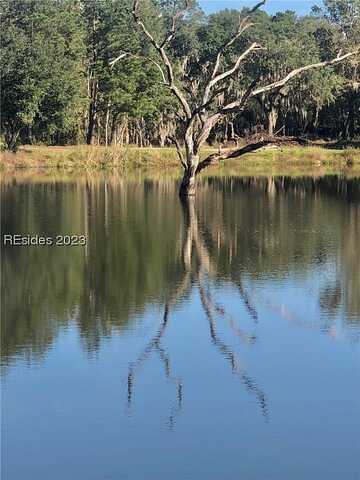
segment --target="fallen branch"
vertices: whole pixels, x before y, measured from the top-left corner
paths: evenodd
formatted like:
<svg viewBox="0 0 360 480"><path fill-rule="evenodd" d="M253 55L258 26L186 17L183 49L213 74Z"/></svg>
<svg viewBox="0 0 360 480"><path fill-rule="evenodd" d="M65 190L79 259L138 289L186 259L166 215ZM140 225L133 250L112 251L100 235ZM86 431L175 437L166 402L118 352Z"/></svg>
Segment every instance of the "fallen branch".
<svg viewBox="0 0 360 480"><path fill-rule="evenodd" d="M225 151L221 153L215 153L210 155L200 162L196 170L196 174L200 173L201 171L211 165L217 164L221 160L229 159L233 158L237 158L248 153L258 150L266 146L270 145L274 145L278 146L286 144L297 144L305 146L312 143L307 140L300 137L269 137L271 138L262 139L257 142L248 144L238 149Z"/></svg>

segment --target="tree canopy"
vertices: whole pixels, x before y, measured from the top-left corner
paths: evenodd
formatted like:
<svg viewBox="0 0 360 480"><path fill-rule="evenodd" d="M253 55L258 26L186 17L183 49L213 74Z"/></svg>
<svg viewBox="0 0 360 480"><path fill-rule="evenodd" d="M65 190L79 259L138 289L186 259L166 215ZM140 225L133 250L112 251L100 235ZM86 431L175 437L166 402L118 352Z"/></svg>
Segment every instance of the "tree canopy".
<svg viewBox="0 0 360 480"><path fill-rule="evenodd" d="M1 141L11 150L21 143L70 144L74 143L163 145L177 133L180 106L163 85L154 48L133 21L131 0L0 0L2 13L1 38L2 89L1 100ZM264 131L272 134L280 130L287 135L304 134L337 138L354 138L360 134L359 55L333 68L310 71L290 84L271 92L266 92L249 101L241 115L234 113L218 121L207 141L225 143L247 135ZM234 41L221 58L221 70L226 70L252 41L267 46L265 50L253 53L230 78L226 86L226 95L235 97L255 79L269 83L277 81L290 71L303 65L333 58L340 51L345 52L358 47L360 35L360 0L324 0L322 8L314 7L311 16L300 17L290 11L270 15L260 10L254 11L254 26ZM196 92L206 78L204 69L214 60L219 49L237 28L238 12L226 9L207 16L193 0L183 17L177 19L177 29L170 41L169 55L178 75L186 76L187 95L196 97ZM155 38L163 38L171 29L174 13L181 8L182 2L169 0L143 0L141 6L141 14ZM121 62L113 63L117 56L127 53Z"/></svg>

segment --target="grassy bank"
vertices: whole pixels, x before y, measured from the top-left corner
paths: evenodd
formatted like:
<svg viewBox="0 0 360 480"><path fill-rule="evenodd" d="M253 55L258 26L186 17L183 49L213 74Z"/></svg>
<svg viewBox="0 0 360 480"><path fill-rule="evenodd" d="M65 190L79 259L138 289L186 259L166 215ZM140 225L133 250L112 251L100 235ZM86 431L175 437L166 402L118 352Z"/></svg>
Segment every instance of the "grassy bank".
<svg viewBox="0 0 360 480"><path fill-rule="evenodd" d="M109 169L124 170L131 170L135 168L158 169L179 169L179 162L176 150L172 148L141 148L130 146L126 147L68 146L23 146L17 153L1 152L0 168L4 172L24 170L45 170L73 172L81 171L85 172L100 171ZM360 149L353 148L343 149L330 149L319 146L303 147L286 146L281 148L268 148L231 160L221 162L219 166L211 167L211 171L218 170L230 173L234 172L251 175L255 174L262 175L276 174L281 175L307 174L343 172L356 175L360 175ZM210 148L202 150L202 158L217 150Z"/></svg>
<svg viewBox="0 0 360 480"><path fill-rule="evenodd" d="M2 152L1 164L1 168L7 170L34 168L96 170L101 170L109 168L117 168L124 169L142 167L178 167L178 158L176 150L172 148L140 148L132 146L120 147L110 147L79 145L77 146L22 146L15 154L10 152Z"/></svg>

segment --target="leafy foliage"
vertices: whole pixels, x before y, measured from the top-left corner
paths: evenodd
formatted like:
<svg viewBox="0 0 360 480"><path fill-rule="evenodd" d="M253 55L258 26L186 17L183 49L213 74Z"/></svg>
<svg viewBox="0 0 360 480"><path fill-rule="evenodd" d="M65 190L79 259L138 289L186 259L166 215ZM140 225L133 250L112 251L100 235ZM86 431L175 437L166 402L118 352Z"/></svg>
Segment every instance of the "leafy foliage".
<svg viewBox="0 0 360 480"><path fill-rule="evenodd" d="M44 142L50 144L79 143L136 143L140 145L165 144L166 138L175 133L179 107L163 84L154 49L137 29L132 18L132 1L62 0L0 0L2 13L1 45L2 80L1 111L1 133L6 146L14 150L19 143ZM227 69L250 43L255 41L265 48L250 55L226 86L226 96L235 99L251 82L276 81L291 70L305 64L334 57L340 49L344 51L358 46L360 35L360 0L325 0L323 8L315 7L311 16L301 17L290 11L269 15L263 11L256 12L253 27L240 36L223 55L221 69ZM244 112L225 119L215 127L209 139L225 142L233 138L266 129L272 132L282 127L290 134L303 134L356 137L360 130L359 59L355 58L335 68L310 72L282 88L251 101ZM177 74L187 86L186 94L198 101L196 93L209 76L209 68L218 50L231 36L238 26L238 11L228 9L206 16L194 0L185 16L178 21L178 29L168 49ZM146 24L158 40L171 28L171 17L183 3L169 0L143 0L142 9ZM112 66L112 61L122 53L127 57Z"/></svg>

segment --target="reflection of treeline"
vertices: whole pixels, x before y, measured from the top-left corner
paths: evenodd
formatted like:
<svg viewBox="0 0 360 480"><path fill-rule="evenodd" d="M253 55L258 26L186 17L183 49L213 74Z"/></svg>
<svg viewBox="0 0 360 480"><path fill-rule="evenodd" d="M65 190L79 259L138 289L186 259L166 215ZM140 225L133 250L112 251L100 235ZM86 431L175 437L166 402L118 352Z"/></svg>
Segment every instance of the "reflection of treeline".
<svg viewBox="0 0 360 480"><path fill-rule="evenodd" d="M161 196L151 195L152 184L126 184L106 182L99 184L94 183L54 184L9 186L3 187L3 231L14 233L53 235L64 233L85 233L88 239L88 247L33 247L29 248L7 247L3 249L3 310L3 354L5 358L21 348L39 355L49 342L44 342L37 336L46 334L50 342L58 327L54 317L59 323L67 322L72 318L79 325L81 336L90 349L96 347L100 337L111 333L113 328L121 328L126 325L130 316L141 311L147 303L161 301L176 278L176 253L173 247L173 240L178 238L181 221L179 214L160 212L169 208Z"/></svg>
<svg viewBox="0 0 360 480"><path fill-rule="evenodd" d="M212 188L223 190L224 186L232 188L235 187L244 190L249 190L253 189L258 192L262 191L271 193L276 191L280 193L291 192L295 194L302 194L316 192L323 194L329 194L332 198L339 197L351 202L360 200L360 183L358 178L344 178L340 176L331 175L333 176L315 177L292 177L288 176L268 177L251 177L245 178L241 177L230 177L226 179L214 177L207 179L207 183L211 184Z"/></svg>
<svg viewBox="0 0 360 480"><path fill-rule="evenodd" d="M155 185L151 182L112 185L106 182L94 188L88 183L86 187L86 209L88 213L87 232L89 243L86 260L84 264L83 281L80 303L79 325L85 340L90 342L90 348L94 347L93 343L98 341L102 334L110 333L112 328L126 325L131 315L138 313L149 303L162 303L178 280L180 259L176 251L176 243L180 234L181 224L180 209L164 201L167 187L166 182Z"/></svg>
<svg viewBox="0 0 360 480"><path fill-rule="evenodd" d="M88 235L87 247L3 247L2 252L2 351L5 364L15 354L39 356L50 346L60 327L71 323L77 323L85 349L92 350L99 347L100 339L126 327L133 318L148 306L164 304L183 279L184 271L182 251L187 228L180 203L175 195L176 185L172 180L126 182L115 177L66 183L9 184L2 187L2 232L9 233L55 235L64 233ZM319 180L305 179L293 183L290 179L227 179L205 178L200 186L196 203L197 221L216 276L224 278L241 288L241 280L245 277L250 281L260 276L279 278L290 272L303 273L329 262L336 266L336 275L324 286L319 303L326 311L343 308L349 320L360 316L359 264L356 249L360 239L360 214L359 189L355 182L330 177Z"/></svg>
<svg viewBox="0 0 360 480"><path fill-rule="evenodd" d="M360 240L360 189L358 180L330 176L317 179L313 178L293 179L289 177L273 178L231 178L227 179L211 178L204 179L198 198L199 202L198 210L209 246L220 276L226 275L238 285L243 274L253 279L265 276L282 277L290 273L304 273L328 263L334 265L335 271L334 275L325 286L320 305L326 309L336 310L342 304L345 310L345 317L351 319L359 317L360 309L360 275L360 263L357 256L357 245Z"/></svg>
<svg viewBox="0 0 360 480"><path fill-rule="evenodd" d="M77 305L82 281L82 256L80 250L49 247L11 247L5 246L2 250L2 349L4 359L20 350L30 354L39 355L50 345L60 325L71 316L73 308ZM14 186L2 186L2 231L11 234L38 234L51 235L63 232L76 232L81 221L81 209L72 207L79 204L79 192L73 184L44 184L40 185L25 184Z"/></svg>

